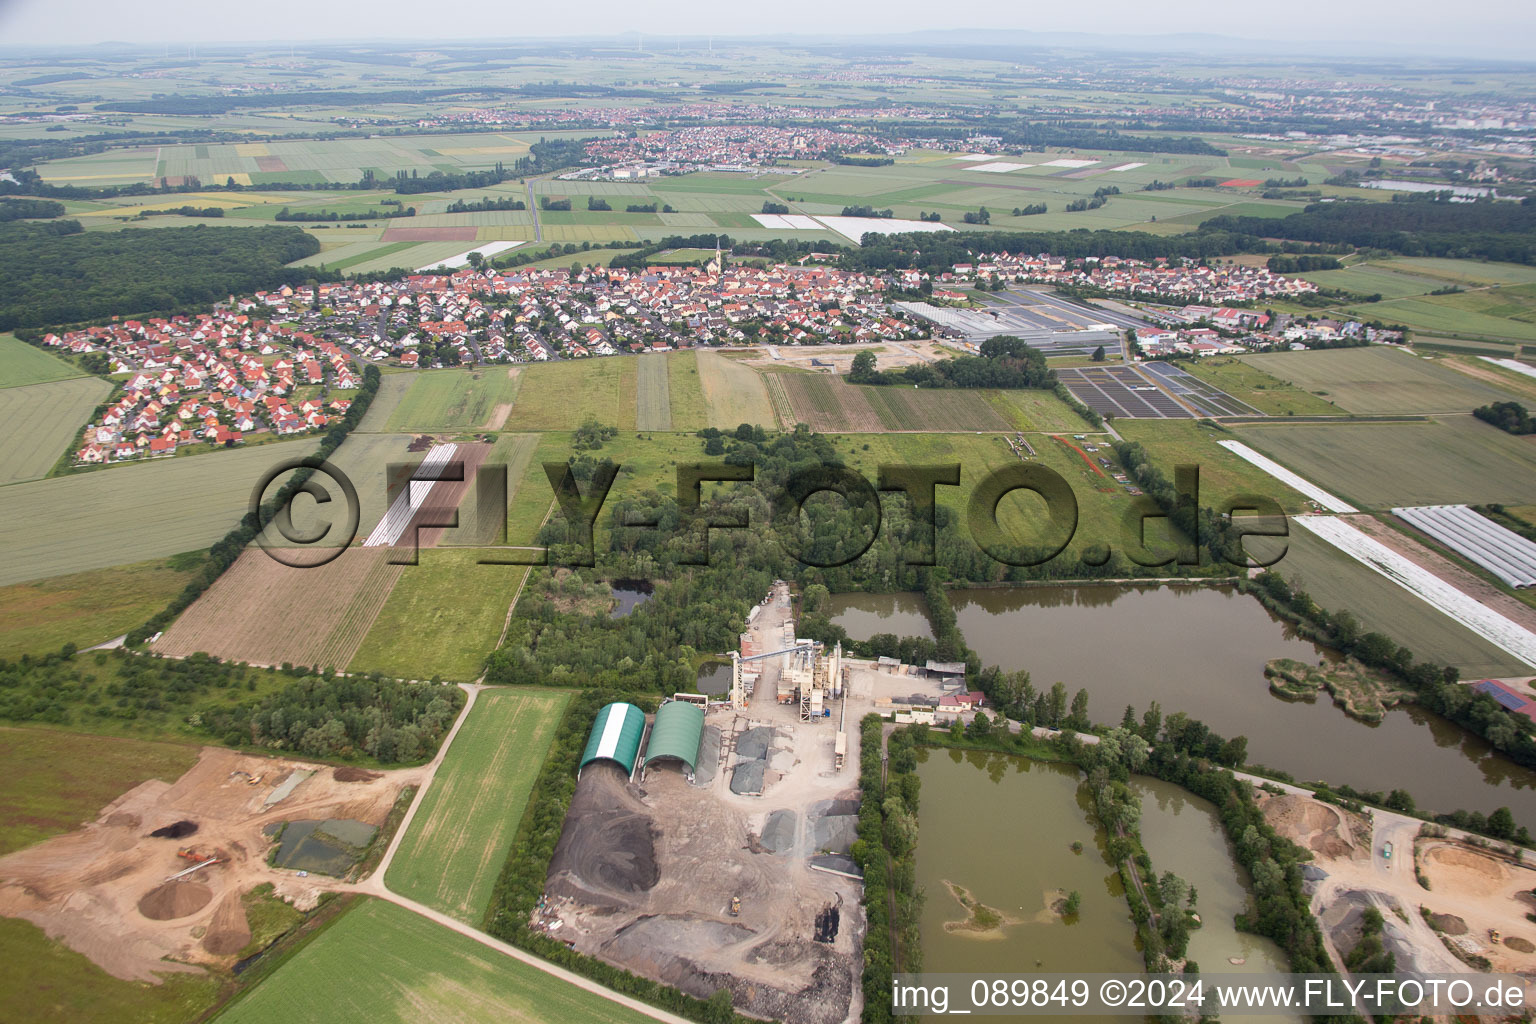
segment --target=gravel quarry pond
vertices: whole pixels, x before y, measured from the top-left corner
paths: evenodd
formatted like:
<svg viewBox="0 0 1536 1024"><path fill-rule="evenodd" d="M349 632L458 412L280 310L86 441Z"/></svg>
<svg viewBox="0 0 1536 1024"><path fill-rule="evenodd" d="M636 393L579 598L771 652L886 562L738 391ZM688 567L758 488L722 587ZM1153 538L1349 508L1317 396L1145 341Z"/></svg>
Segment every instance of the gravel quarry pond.
<svg viewBox="0 0 1536 1024"><path fill-rule="evenodd" d="M1311 702L1281 699L1270 692L1263 668L1271 658L1290 658L1316 665L1326 651L1300 637L1248 595L1223 587L1096 586L957 589L949 592L961 632L984 664L1029 671L1036 690L1046 691L1059 679L1071 693L1086 687L1094 721L1118 724L1128 703L1140 714L1156 699L1166 715L1183 710L1226 737L1247 736L1249 762L1283 770L1304 781L1324 780L1368 790L1406 789L1422 808L1444 813L1461 808L1486 812L1508 805L1519 822L1536 828L1536 774L1495 752L1485 741L1440 717L1411 705L1388 710L1382 722L1373 725L1350 718L1324 692Z"/></svg>

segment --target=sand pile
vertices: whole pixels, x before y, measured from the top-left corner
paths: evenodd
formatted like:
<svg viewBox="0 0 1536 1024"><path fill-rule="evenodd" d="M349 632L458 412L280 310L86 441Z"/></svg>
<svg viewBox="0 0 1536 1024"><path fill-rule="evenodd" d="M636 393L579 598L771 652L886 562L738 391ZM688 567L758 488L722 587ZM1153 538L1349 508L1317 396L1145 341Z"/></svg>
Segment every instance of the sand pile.
<svg viewBox="0 0 1536 1024"><path fill-rule="evenodd" d="M250 943L251 935L243 903L238 890L230 890L221 900L202 940L203 949L214 955L234 955Z"/></svg>
<svg viewBox="0 0 1536 1024"><path fill-rule="evenodd" d="M139 901L138 909L143 916L152 920L172 920L193 914L205 907L212 899L212 892L207 886L194 882L166 882L147 892Z"/></svg>

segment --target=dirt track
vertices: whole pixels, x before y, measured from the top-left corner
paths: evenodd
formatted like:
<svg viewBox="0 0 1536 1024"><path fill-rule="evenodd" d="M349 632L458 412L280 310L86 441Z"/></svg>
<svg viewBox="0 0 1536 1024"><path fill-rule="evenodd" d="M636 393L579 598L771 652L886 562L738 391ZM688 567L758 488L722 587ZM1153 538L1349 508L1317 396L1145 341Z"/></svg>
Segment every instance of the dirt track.
<svg viewBox="0 0 1536 1024"><path fill-rule="evenodd" d="M249 939L239 895L266 881L298 906L313 905L320 891L316 884L265 864L268 841L261 832L268 823L309 818L347 818L381 825L402 786L418 782L422 768L385 773L365 782L338 782L330 768L206 747L195 766L173 784L150 779L104 807L97 821L0 859L0 914L24 918L121 979L156 982L158 973L185 970L240 950ZM221 860L184 881L166 880L194 862L176 854L186 844ZM319 769L271 808L264 803L276 785L298 767ZM149 837L149 831L182 819L198 822L198 833L182 840ZM261 783L249 786L239 772L261 777Z"/></svg>

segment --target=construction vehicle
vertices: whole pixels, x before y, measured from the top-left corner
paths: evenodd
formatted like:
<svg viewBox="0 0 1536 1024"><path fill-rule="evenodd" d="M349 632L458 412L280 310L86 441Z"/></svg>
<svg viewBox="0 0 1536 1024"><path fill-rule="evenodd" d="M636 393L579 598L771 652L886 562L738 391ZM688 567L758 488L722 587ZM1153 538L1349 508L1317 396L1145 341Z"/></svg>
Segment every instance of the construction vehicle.
<svg viewBox="0 0 1536 1024"><path fill-rule="evenodd" d="M1388 841L1383 844L1382 853L1384 859L1389 860L1391 859L1393 852L1393 845L1391 841Z"/></svg>
<svg viewBox="0 0 1536 1024"><path fill-rule="evenodd" d="M210 854L203 854L194 846L179 848L176 856L198 863L215 859L214 855Z"/></svg>
<svg viewBox="0 0 1536 1024"><path fill-rule="evenodd" d="M1500 943L1500 932L1496 929L1490 928L1488 933L1490 942L1496 945Z"/></svg>
<svg viewBox="0 0 1536 1024"><path fill-rule="evenodd" d="M729 908L728 912L730 916L735 917L740 916L741 904L741 900L739 896L732 896L730 900Z"/></svg>

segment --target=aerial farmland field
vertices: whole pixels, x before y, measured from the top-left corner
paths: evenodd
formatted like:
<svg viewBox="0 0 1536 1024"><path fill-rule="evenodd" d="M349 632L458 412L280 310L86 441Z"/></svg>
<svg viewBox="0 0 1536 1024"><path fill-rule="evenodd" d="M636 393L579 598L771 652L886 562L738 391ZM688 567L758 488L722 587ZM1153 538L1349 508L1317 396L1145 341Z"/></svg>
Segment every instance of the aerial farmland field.
<svg viewBox="0 0 1536 1024"><path fill-rule="evenodd" d="M1338 415L1341 411L1326 400L1276 377L1257 366L1232 357L1205 357L1181 362L1180 366L1191 374L1209 383L1242 402L1262 412L1274 415Z"/></svg>
<svg viewBox="0 0 1536 1024"><path fill-rule="evenodd" d="M252 489L267 468L315 450L312 438L181 459L168 459L73 476L0 486L0 546L9 554L0 570L0 585L141 561L205 547L232 529L249 509Z"/></svg>
<svg viewBox="0 0 1536 1024"><path fill-rule="evenodd" d="M84 371L46 351L21 341L10 334L0 334L0 388L37 384L85 376Z"/></svg>
<svg viewBox="0 0 1536 1024"><path fill-rule="evenodd" d="M389 868L385 882L394 891L476 926L483 917L497 874L520 823L526 801L571 694L553 690L509 690L492 688L481 692L437 772Z"/></svg>
<svg viewBox="0 0 1536 1024"><path fill-rule="evenodd" d="M450 369L423 372L390 417L387 430L400 432L470 430L498 430L506 421L516 400L521 380L521 368L492 365L472 370Z"/></svg>
<svg viewBox="0 0 1536 1024"><path fill-rule="evenodd" d="M1429 422L1248 425L1234 430L1240 439L1304 478L1362 508L1383 509L1399 505L1498 502L1518 505L1536 501L1536 445L1464 414Z"/></svg>
<svg viewBox="0 0 1536 1024"><path fill-rule="evenodd" d="M38 479L47 475L90 417L91 412L107 398L112 388L104 381L94 376L0 389L0 436L28 437L28 444L9 446L0 459L0 485Z"/></svg>
<svg viewBox="0 0 1536 1024"><path fill-rule="evenodd" d="M41 165L38 170L49 181L107 185L146 182L156 177L195 177L204 182L221 184L234 175L240 184L356 182L370 169L382 181L402 170L424 176L434 171L449 173L492 168L498 161L508 164L529 152L530 145L541 137L602 135L601 131L575 133L559 132L411 136L406 138L376 138L325 140L284 140L253 144L180 145L116 151L54 161Z"/></svg>
<svg viewBox="0 0 1536 1024"><path fill-rule="evenodd" d="M491 949L402 908L377 900L369 900L350 910L256 988L232 1005L219 1019L227 1024L331 1024L339 1020L371 1021L375 1024L421 1024L423 1007L431 1007L444 1020L488 1020L530 1022L580 1021L589 1024L651 1024L652 1019Z"/></svg>
<svg viewBox="0 0 1536 1024"><path fill-rule="evenodd" d="M197 761L197 745L113 737L88 736L55 729L0 727L0 768L8 782L0 797L0 856L78 827L131 787L152 778L173 782Z"/></svg>
<svg viewBox="0 0 1536 1024"><path fill-rule="evenodd" d="M182 658L201 651L226 660L271 666L289 664L336 669L348 665L406 566L387 563L388 548L351 547L321 567L299 568L280 563L254 546L246 551L155 643L156 653Z"/></svg>
<svg viewBox="0 0 1536 1024"><path fill-rule="evenodd" d="M961 466L961 483L958 487L942 486L936 489L937 500L955 513L952 530L967 532L967 506L975 486L995 469L1019 463L1000 434L853 433L838 436L838 443L852 467L872 482L880 465L939 465L957 463ZM1059 558L1066 558L1091 546L1108 543L1116 550L1122 549L1122 519L1133 506L1131 494L1061 441L1043 436L1031 440L1038 454L1038 462L1059 473L1072 489L1078 504L1078 525L1074 539ZM1017 543L1043 542L1052 534L1045 522L1045 505L1037 496L1022 491L1006 495L998 507L998 520L1007 535ZM1095 439L1108 442L1108 435L1097 435Z"/></svg>
<svg viewBox="0 0 1536 1024"><path fill-rule="evenodd" d="M900 431L996 431L1008 429L1010 424L988 400L988 396L981 391L966 389L921 389L879 386L859 388L867 402L873 407L885 429Z"/></svg>
<svg viewBox="0 0 1536 1024"><path fill-rule="evenodd" d="M481 556L493 553L471 548L429 548L418 551L419 564L404 567L347 670L353 673L378 671L399 678L432 678L466 681L479 677L485 659L499 639L509 607L527 570L521 566L477 564Z"/></svg>
<svg viewBox="0 0 1536 1024"><path fill-rule="evenodd" d="M638 359L613 357L532 364L526 367L516 402L504 425L507 430L573 430L590 418L628 431L636 427Z"/></svg>
<svg viewBox="0 0 1536 1024"><path fill-rule="evenodd" d="M1410 649L1416 658L1459 667L1463 678L1503 677L1528 674L1530 667L1472 632L1428 602L1305 529L1291 529L1285 555L1274 568L1325 608L1347 608L1367 630L1379 631Z"/></svg>
<svg viewBox="0 0 1536 1024"><path fill-rule="evenodd" d="M744 422L769 428L777 427L778 423L763 377L754 370L716 352L700 351L696 357L700 383L708 411L708 425L723 429L733 428Z"/></svg>
<svg viewBox="0 0 1536 1024"><path fill-rule="evenodd" d="M869 389L847 385L841 377L816 373L784 373L777 376L789 399L795 422L804 423L819 432L845 432L880 431L886 426L868 397Z"/></svg>
<svg viewBox="0 0 1536 1024"><path fill-rule="evenodd" d="M665 431L672 429L672 420L668 358L664 355L645 354L637 357L637 398L636 429L644 431L650 430Z"/></svg>
<svg viewBox="0 0 1536 1024"><path fill-rule="evenodd" d="M147 621L187 586L202 561L199 557L181 556L107 568L0 587L0 658L13 659L23 654L42 655L58 651L67 642L81 649L110 640Z"/></svg>
<svg viewBox="0 0 1536 1024"><path fill-rule="evenodd" d="M673 430L695 430L708 426L709 407L704 393L699 361L700 355L695 349L666 355L670 413Z"/></svg>
<svg viewBox="0 0 1536 1024"><path fill-rule="evenodd" d="M1474 407L1514 397L1498 389L1402 351L1379 346L1305 352L1272 353L1241 357L1239 361L1286 381L1352 414L1377 415L1467 412Z"/></svg>

